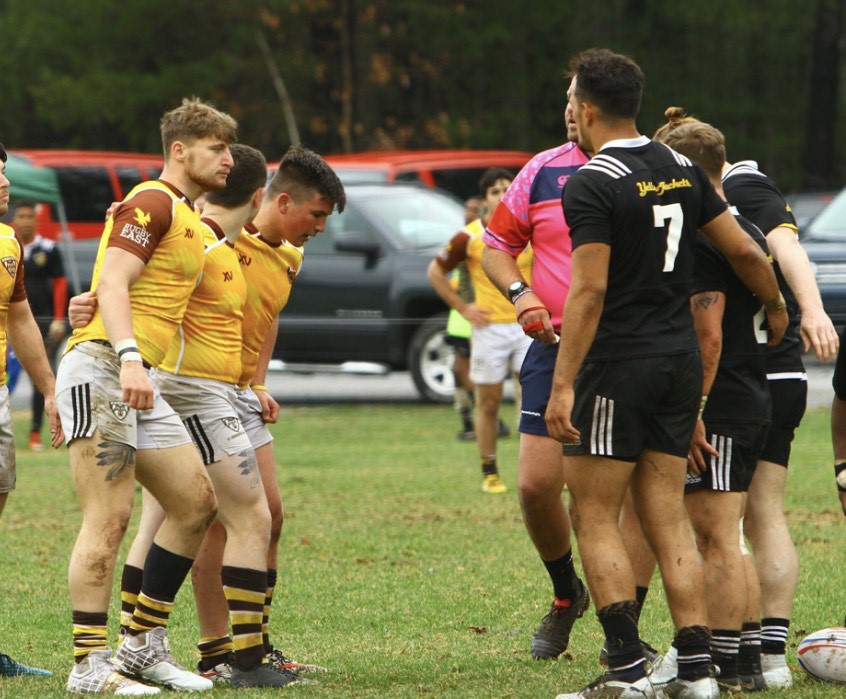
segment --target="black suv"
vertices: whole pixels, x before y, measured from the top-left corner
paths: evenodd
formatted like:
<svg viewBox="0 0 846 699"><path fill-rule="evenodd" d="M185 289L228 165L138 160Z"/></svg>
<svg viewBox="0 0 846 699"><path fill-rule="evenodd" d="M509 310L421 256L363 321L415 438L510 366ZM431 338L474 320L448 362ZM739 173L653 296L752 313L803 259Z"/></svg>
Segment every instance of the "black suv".
<svg viewBox="0 0 846 699"><path fill-rule="evenodd" d="M416 386L424 400L450 402L453 390L452 350L444 341L447 308L426 279L426 268L438 251L464 224L464 207L449 195L418 185L347 185L347 205L343 214L329 216L325 232L307 242L302 270L293 287L290 300L280 316L278 337L273 359L282 361L286 370L323 371L409 370Z"/></svg>

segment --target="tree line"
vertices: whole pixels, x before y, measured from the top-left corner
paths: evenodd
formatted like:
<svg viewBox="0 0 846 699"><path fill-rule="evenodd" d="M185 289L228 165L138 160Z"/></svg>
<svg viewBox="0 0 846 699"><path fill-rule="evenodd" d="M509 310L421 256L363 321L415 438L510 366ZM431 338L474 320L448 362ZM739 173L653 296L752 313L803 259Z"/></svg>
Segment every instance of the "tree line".
<svg viewBox="0 0 846 699"><path fill-rule="evenodd" d="M184 96L197 95L230 112L240 122L240 139L263 150L273 161L295 140L323 153L400 148L508 148L537 151L562 141L567 60L579 50L599 45L631 55L643 67L647 81L639 128L649 136L662 121L665 107L677 104L724 131L730 160L754 159L787 190L843 186L844 128L838 119L844 97L840 85L846 0L689 0L680 4L649 0L533 0L209 0L199 3L165 0L74 0L0 0L0 18L5 45L0 57L4 104L0 117L0 140L10 148L113 149L158 152L158 118Z"/></svg>

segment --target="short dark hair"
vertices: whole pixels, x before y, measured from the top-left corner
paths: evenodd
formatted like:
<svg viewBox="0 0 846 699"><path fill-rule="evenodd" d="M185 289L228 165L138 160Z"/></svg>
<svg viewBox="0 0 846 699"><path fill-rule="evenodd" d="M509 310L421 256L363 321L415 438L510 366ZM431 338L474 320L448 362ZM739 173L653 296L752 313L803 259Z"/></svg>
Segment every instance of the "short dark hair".
<svg viewBox="0 0 846 699"><path fill-rule="evenodd" d="M7 162L8 157L5 148L1 142L0 144L0 161L1 159L3 163Z"/></svg>
<svg viewBox="0 0 846 699"><path fill-rule="evenodd" d="M343 212L346 202L344 187L336 173L320 155L302 146L295 145L290 147L282 159L276 172L268 185L267 197L275 197L285 191L296 201L303 198L309 198L314 191L333 202L339 213Z"/></svg>
<svg viewBox="0 0 846 699"><path fill-rule="evenodd" d="M593 102L605 116L615 119L635 119L640 110L643 88L645 80L643 73L637 64L627 56L614 53L607 49L597 49L593 48L582 52L572 59L569 66L570 75L576 78L575 92L578 100Z"/></svg>
<svg viewBox="0 0 846 699"><path fill-rule="evenodd" d="M229 209L234 209L247 204L255 192L266 183L268 174L266 160L262 153L256 149L242 144L233 144L230 148L234 163L227 177L226 185L222 190L211 191L206 194L206 202Z"/></svg>
<svg viewBox="0 0 846 699"><path fill-rule="evenodd" d="M13 207L15 211L22 208L26 208L34 210L37 208L36 202L31 200L18 200Z"/></svg>
<svg viewBox="0 0 846 699"><path fill-rule="evenodd" d="M494 185L497 180L504 179L513 181L514 177L513 173L506 169L497 167L491 167L484 172L479 182L480 194L484 197L487 189Z"/></svg>

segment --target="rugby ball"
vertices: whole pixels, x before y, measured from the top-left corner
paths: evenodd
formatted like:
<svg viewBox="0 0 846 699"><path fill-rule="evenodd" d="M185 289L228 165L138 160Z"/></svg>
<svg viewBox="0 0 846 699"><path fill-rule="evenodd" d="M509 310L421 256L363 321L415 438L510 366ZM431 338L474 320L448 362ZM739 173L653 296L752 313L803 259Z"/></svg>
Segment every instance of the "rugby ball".
<svg viewBox="0 0 846 699"><path fill-rule="evenodd" d="M833 627L819 630L806 636L799 644L797 650L797 658L800 665L807 674L816 679L831 682L846 683L846 627Z"/></svg>

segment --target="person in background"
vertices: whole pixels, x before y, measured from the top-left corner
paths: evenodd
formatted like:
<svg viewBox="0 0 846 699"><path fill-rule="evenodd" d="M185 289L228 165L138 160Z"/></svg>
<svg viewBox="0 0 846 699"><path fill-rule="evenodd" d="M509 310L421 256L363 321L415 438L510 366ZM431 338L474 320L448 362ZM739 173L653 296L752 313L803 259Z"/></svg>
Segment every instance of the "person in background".
<svg viewBox="0 0 846 699"><path fill-rule="evenodd" d="M435 290L448 306L459 311L473 326L470 378L476 387L477 403L475 430L483 475L482 490L487 493L505 493L507 488L500 478L496 458L496 443L498 428L498 412L503 393L503 384L510 371L516 374L521 366L530 341L517 322L513 306L504 299L482 270L482 256L484 249L482 234L487 221L479 218L459 231L429 265L428 277ZM509 171L492 167L485 172L480 182L480 189L484 192L485 212L493 212L514 177ZM467 303L452 286L448 276L460 263L467 261L476 301ZM521 269L527 277L531 277L532 250L527 250L520 259Z"/></svg>
<svg viewBox="0 0 846 699"><path fill-rule="evenodd" d="M19 201L15 206L11 224L23 246L25 269L24 283L28 300L43 339L47 356L55 373L56 354L59 344L66 335L67 283L64 271L62 256L55 241L44 238L36 230L36 204L31 201ZM44 414L44 395L33 385L31 409L32 413L29 448L35 451L42 450L41 432Z"/></svg>
<svg viewBox="0 0 846 699"><path fill-rule="evenodd" d="M24 282L24 264L22 247L12 228L0 223L0 251L5 272L0 278L0 455L0 514L2 514L10 492L15 489L16 479L15 446L8 389L5 384L6 337L16 348L22 365L32 378L34 386L43 393L52 437L52 446L57 447L64 440L55 405L54 391L55 379L44 349L40 333L27 300ZM0 677L28 675L49 676L49 671L25 665L0 652ZM0 216L7 214L9 198L9 181L5 175L6 151L0 144Z"/></svg>

